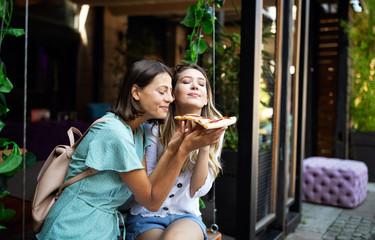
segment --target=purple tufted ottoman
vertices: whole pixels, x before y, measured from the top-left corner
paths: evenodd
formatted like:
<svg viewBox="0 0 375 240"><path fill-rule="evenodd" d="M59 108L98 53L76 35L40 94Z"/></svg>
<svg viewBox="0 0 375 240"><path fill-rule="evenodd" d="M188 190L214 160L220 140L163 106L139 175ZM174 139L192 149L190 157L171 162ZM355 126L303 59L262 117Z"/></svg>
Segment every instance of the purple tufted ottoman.
<svg viewBox="0 0 375 240"><path fill-rule="evenodd" d="M345 160L332 158L318 157L311 157L303 160L303 186L302 184L303 193L302 200L304 201L316 203L336 206L349 208L353 208L359 205L366 198L368 178L368 170L366 164L362 162L353 160Z"/></svg>

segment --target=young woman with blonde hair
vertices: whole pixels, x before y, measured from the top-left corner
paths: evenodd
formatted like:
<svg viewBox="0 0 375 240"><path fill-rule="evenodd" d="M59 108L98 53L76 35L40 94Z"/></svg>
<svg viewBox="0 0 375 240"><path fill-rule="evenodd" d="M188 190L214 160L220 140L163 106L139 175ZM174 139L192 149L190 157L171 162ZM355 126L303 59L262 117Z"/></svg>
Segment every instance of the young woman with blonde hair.
<svg viewBox="0 0 375 240"><path fill-rule="evenodd" d="M203 223L199 209L199 197L206 195L211 188L213 182L221 169L220 156L223 134L216 143L203 147L191 152L183 166L179 176L176 181L166 200L158 210L154 212L148 210L134 201L130 206L130 214L128 214L125 221L127 232L126 236L128 240L187 240L189 239L194 240L207 239L206 227ZM168 164L164 159L160 157L165 151L172 136L181 125L181 121L174 119L174 116L194 113L206 117L221 117L221 115L212 102L212 94L209 82L205 70L199 66L191 64L177 66L172 81L172 85L175 101L170 105L168 113L164 123L160 125L145 124L145 128L148 133L148 139L151 146L146 151L147 172L151 182L156 181L162 176L168 168ZM203 128L199 125L189 121L193 128Z"/></svg>

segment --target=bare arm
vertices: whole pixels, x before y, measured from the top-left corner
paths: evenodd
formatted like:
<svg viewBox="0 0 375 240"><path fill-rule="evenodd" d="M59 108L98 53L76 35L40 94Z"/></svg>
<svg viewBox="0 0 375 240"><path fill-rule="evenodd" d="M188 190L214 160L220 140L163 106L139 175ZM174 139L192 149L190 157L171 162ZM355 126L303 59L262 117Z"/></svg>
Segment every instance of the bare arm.
<svg viewBox="0 0 375 240"><path fill-rule="evenodd" d="M152 171L149 175L150 182L153 183L158 179L165 174L166 174L166 170L169 166L170 162L173 161L174 157L179 147L181 146L185 132L188 131L191 126L187 126L185 125L186 121L183 121L173 136L167 147L162 155L156 165ZM156 156L152 156L156 159L149 159L152 161L157 161ZM186 126L187 128L184 127Z"/></svg>
<svg viewBox="0 0 375 240"><path fill-rule="evenodd" d="M206 180L209 166L208 167L209 151L209 146L202 147L204 148L199 149L199 154L198 152L197 160L194 166L192 176L190 182L190 196L193 197L196 191L198 191L204 184Z"/></svg>
<svg viewBox="0 0 375 240"><path fill-rule="evenodd" d="M209 146L207 146L201 149L200 149L197 157L197 161L193 169L193 171L190 183L190 193L191 197L194 197L200 189L201 190L205 185L206 184L212 184L212 181L214 181L214 176L208 176L208 174L212 174L211 172L214 170L210 169L209 163ZM216 158L220 157L221 153L222 145L224 137L224 133L220 138L219 146L217 151L215 154Z"/></svg>
<svg viewBox="0 0 375 240"><path fill-rule="evenodd" d="M123 180L132 192L137 202L151 211L157 211L165 200L173 186L189 153L192 151L217 142L220 136L226 128L219 129L215 131L203 131L205 130L195 128L195 130L187 133L180 146L177 141L178 150L176 150L176 154L171 154L166 156L166 162L164 174L163 175L161 170L152 183L150 181L144 169L121 173L120 174ZM173 150L176 146L172 143L167 146Z"/></svg>
<svg viewBox="0 0 375 240"><path fill-rule="evenodd" d="M144 206L151 211L157 211L165 200L174 183L178 176L185 159L188 155L186 151L180 149L176 156L176 161L173 161L166 170L166 174L159 178L157 182L152 185L147 175L145 169L136 170L119 174L135 197L135 200L140 204Z"/></svg>

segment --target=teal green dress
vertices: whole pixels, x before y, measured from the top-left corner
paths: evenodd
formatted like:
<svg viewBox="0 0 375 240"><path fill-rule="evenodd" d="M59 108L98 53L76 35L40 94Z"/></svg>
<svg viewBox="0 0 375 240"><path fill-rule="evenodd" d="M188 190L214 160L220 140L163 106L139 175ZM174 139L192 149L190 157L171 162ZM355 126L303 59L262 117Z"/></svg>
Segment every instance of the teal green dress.
<svg viewBox="0 0 375 240"><path fill-rule="evenodd" d="M124 121L109 120L95 124L83 139L77 148L72 158L66 179L67 180L78 174L89 167L99 170L99 172L91 176L85 178L73 184L65 189L49 213L42 227L41 232L37 234L37 239L81 239L101 239L105 240L116 239L120 233L119 224L124 221L118 209L131 195L130 190L122 180L118 172L126 172L143 168L142 161L147 144L147 137L142 135L139 131L134 131L134 138L130 127ZM121 119L112 113L107 113L104 117ZM145 132L142 127L142 132Z"/></svg>

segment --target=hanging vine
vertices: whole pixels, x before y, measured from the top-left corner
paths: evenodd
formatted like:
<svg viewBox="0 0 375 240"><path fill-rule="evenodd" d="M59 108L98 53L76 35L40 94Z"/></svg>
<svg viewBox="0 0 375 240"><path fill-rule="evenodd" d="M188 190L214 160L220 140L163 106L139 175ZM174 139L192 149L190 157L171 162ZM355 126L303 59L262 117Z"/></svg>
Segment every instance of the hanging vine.
<svg viewBox="0 0 375 240"><path fill-rule="evenodd" d="M224 1L207 1L199 0L198 3L190 6L184 19L181 23L187 27L192 28L191 34L188 35L189 49L186 50L183 62L188 63L198 63L198 56L203 54L207 49L209 55L215 55L215 61L208 60L204 58L202 60L206 64L208 69L207 73L208 77L216 82L215 89L216 87L215 98L217 99L216 104L222 113L227 116L238 116L238 99L239 67L240 59L239 55L240 41L240 35L236 33L226 34L223 27L220 22L217 22L212 4L219 8L223 6ZM238 128L234 126L226 130L224 141L223 148L238 150ZM215 47L207 46L204 40L202 32L205 34L212 34L214 26L214 21L224 30L215 32L219 37L220 41L214 41ZM233 0L232 5L240 18L240 12L235 4ZM228 43L223 45L223 42ZM213 73L216 69L216 74Z"/></svg>
<svg viewBox="0 0 375 240"><path fill-rule="evenodd" d="M21 170L23 166L23 154L26 154L26 168L30 167L35 161L35 155L29 152L23 153L16 143L5 138L0 138L0 149L1 153L0 158L0 198L9 195L9 191L7 191L7 180ZM24 35L24 30L22 29L9 27L12 18L13 8L13 1L0 0L0 16L1 20L0 41L0 54L1 52L2 44L5 37L7 35L18 37ZM5 94L9 93L13 88L13 86L7 75L5 64L0 57L0 117L4 117L9 110L6 103ZM13 217L16 212L11 209L5 209L4 204L0 201L0 221L7 221ZM4 128L5 124L0 118L0 131ZM6 229L6 227L0 225L0 230Z"/></svg>
<svg viewBox="0 0 375 240"><path fill-rule="evenodd" d="M188 8L187 13L185 17L181 23L182 24L189 28L192 28L191 33L187 36L189 43L189 48L186 50L184 60L181 62L188 63L197 63L199 55L203 54L206 50L207 46L203 37L202 33L206 34L210 34L213 32L214 22L216 19L214 10L212 4L219 8L223 6L225 0L198 0L198 3L192 5Z"/></svg>

